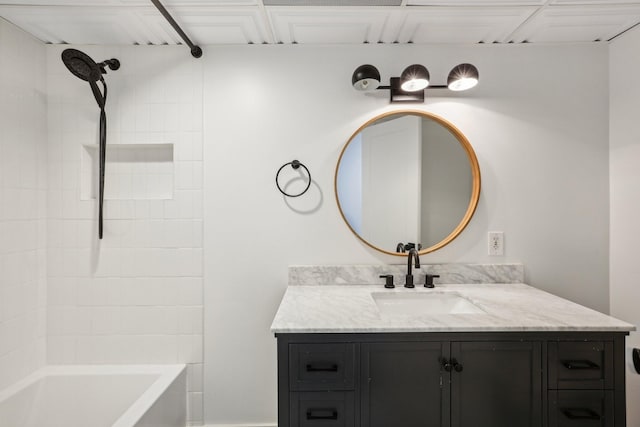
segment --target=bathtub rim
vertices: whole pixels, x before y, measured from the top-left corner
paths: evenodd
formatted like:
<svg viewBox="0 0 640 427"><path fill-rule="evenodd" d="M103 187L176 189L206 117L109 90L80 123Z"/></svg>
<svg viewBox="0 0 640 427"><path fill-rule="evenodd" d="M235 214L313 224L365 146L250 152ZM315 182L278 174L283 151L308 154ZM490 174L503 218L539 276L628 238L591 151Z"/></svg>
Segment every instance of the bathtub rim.
<svg viewBox="0 0 640 427"><path fill-rule="evenodd" d="M186 376L186 364L120 365L51 365L45 366L13 384L0 391L0 404L4 401L45 377L62 376L141 375L160 375L152 383L115 422L111 427L131 427L141 419L169 387L184 371Z"/></svg>

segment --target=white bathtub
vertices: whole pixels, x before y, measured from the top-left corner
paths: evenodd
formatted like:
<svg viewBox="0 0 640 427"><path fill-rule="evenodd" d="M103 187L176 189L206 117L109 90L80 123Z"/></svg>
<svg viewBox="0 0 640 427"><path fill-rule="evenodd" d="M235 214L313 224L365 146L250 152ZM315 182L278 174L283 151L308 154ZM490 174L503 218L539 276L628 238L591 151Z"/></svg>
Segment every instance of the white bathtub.
<svg viewBox="0 0 640 427"><path fill-rule="evenodd" d="M8 388L0 392L0 427L184 427L186 423L186 370L184 365L73 365L45 367Z"/></svg>

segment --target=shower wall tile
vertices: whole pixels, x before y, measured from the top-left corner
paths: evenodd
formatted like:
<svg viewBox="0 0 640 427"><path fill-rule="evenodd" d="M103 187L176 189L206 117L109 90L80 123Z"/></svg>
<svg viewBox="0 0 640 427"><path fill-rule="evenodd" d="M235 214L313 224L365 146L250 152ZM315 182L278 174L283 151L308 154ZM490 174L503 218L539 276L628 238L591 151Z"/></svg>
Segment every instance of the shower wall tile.
<svg viewBox="0 0 640 427"><path fill-rule="evenodd" d="M187 387L188 391L193 392L203 392L203 364L190 364L187 370Z"/></svg>
<svg viewBox="0 0 640 427"><path fill-rule="evenodd" d="M45 349L46 335L46 247L47 147L47 109L45 93L46 76L45 45L0 18L0 57L2 61L0 68L0 102L0 389L27 375L44 364L46 356Z"/></svg>
<svg viewBox="0 0 640 427"><path fill-rule="evenodd" d="M109 92L106 109L108 123L107 144L173 144L173 160L171 164L173 194L167 200L152 200L142 193L145 187L151 192L168 186L157 180L167 172L136 157L136 173L127 162L115 162L112 172L121 177L121 183L106 182L106 186L129 195L127 200L117 199L118 191L113 191L114 199L104 200L104 240L97 240L97 204L95 200L82 200L81 189L86 188L87 171L82 169L83 146L96 144L99 112L88 86L71 75L60 60L60 53L66 46L47 46L48 121L49 132L47 157L49 168L45 175L48 184L45 227L48 247L45 258L48 268L47 361L52 364L97 363L187 363L192 379L189 396L195 417L188 420L194 425L202 422L202 380L193 376L202 374L203 350L203 304L202 103L202 63L184 55L184 48L167 46L104 47L76 46L97 60L114 57L120 59L122 66L118 71L109 71L105 77Z"/></svg>

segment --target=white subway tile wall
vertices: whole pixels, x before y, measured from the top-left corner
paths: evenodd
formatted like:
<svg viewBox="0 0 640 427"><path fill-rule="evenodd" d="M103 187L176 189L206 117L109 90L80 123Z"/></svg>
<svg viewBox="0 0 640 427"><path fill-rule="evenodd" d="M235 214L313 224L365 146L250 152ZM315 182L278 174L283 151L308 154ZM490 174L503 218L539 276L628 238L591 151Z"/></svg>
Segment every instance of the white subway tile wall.
<svg viewBox="0 0 640 427"><path fill-rule="evenodd" d="M0 18L0 159L0 389L16 381L45 364L46 330L46 180L47 141L46 137L47 111L45 90L46 80L45 48L43 44Z"/></svg>
<svg viewBox="0 0 640 427"><path fill-rule="evenodd" d="M145 144L173 144L173 183L160 183L161 188L172 188L171 198L160 200L139 197L139 182L134 182L137 175L145 185L155 182L157 169L141 167L147 159L150 165L157 159L153 150L136 150L136 173L129 173L127 182L110 182L109 178L127 172L126 164L114 165L124 169L107 173L103 241L97 241L97 202L82 195L88 177L81 161L87 146L97 143L99 111L88 84L74 77L59 59L64 46L47 46L48 126L48 169L47 264L48 268L47 359L50 364L97 363L188 363L189 424L202 425L203 302L202 121L202 62L192 58L184 47L150 46L112 47L78 46L97 61L115 57L121 61L121 69L107 72L107 144L128 144L139 147Z"/></svg>

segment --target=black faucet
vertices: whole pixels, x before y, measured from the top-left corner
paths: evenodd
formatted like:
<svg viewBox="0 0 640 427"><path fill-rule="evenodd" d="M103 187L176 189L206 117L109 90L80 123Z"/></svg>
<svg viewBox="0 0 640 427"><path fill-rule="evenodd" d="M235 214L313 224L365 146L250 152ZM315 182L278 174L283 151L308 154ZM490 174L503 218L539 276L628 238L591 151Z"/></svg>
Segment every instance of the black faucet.
<svg viewBox="0 0 640 427"><path fill-rule="evenodd" d="M414 248L411 248L408 252L407 272L405 286L407 288L414 288L415 286L413 282L412 267L412 258L415 262L415 268L420 268L420 264L419 255L418 251Z"/></svg>

